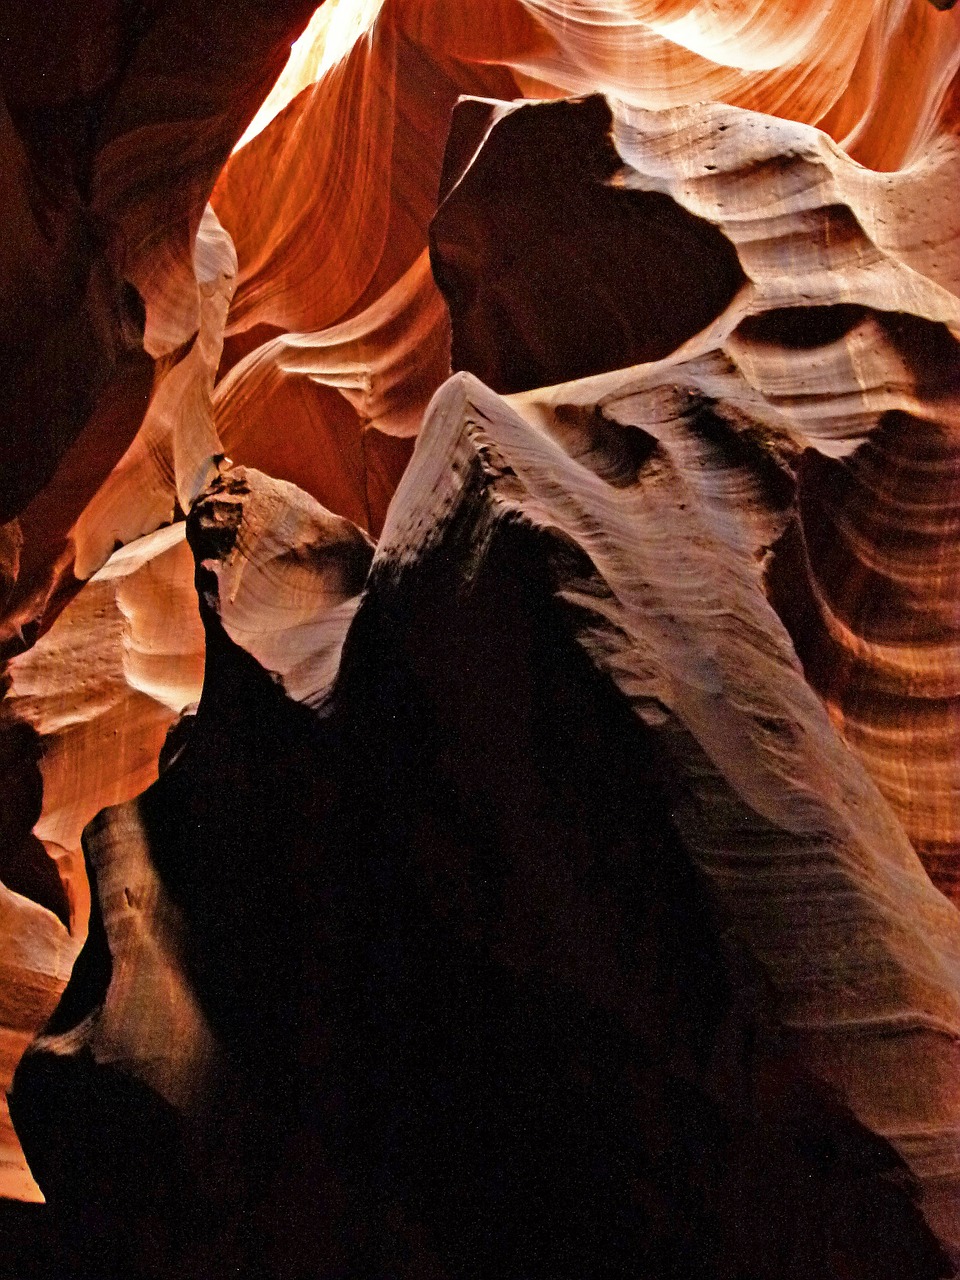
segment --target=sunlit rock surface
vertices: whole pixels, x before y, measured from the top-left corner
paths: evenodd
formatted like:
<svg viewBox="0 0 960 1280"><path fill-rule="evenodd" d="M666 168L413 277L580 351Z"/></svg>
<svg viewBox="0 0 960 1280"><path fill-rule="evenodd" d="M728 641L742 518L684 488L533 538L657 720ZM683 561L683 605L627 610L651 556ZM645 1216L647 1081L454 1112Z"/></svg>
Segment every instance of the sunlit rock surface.
<svg viewBox="0 0 960 1280"><path fill-rule="evenodd" d="M709 509L676 514L676 489L644 496L644 475L611 476L602 450L580 462L475 380L460 374L435 399L418 451L392 506L358 610L366 541L309 504L263 526L262 515L293 495L252 472L223 475L188 518L207 637L206 682L194 723L155 786L86 829L104 922L91 936L54 1024L21 1065L13 1112L75 1266L134 1274L326 1274L366 1265L376 1274L715 1275L734 1265L760 1276L946 1274L944 1260L918 1209L907 1165L855 1117L851 1102L884 1134L889 1118L870 1082L901 1019L921 1043L900 1074L916 1110L897 1118L950 1124L949 1060L931 1058L959 1013L947 974L958 964L959 925L809 688L762 592L749 521L717 531L703 565ZM333 643L345 647L334 684L312 677L300 702L269 667L271 583L319 672ZM665 619L655 605L660 574L705 609L701 566L740 608L703 654L691 618ZM307 577L302 547L313 546L313 631L304 635L284 570ZM242 548L252 564L278 565L259 579L266 636L252 634ZM716 766L698 742L705 721L724 737L742 736L740 759ZM661 502L672 526L672 556L655 557L641 530ZM180 962L149 1009L133 998L164 956ZM758 485L748 460L726 467L728 487ZM795 869L785 915L776 854ZM131 946L140 928L156 939L147 965ZM190 1060L188 1098L172 1089L182 1058ZM116 867L129 865L129 895L116 892ZM136 1183L122 1177L131 1159L145 1166ZM93 1202L102 1205L92 1232L81 1238Z"/></svg>
<svg viewBox="0 0 960 1280"><path fill-rule="evenodd" d="M182 709L198 699L202 685L203 641L192 580L192 563L180 524L142 538L118 551L68 607L35 646L8 664L9 689L0 707L0 740L6 748L8 799L4 820L4 886L26 897L11 900L8 911L34 917L35 940L61 959L48 984L45 1004L34 1009L19 1051L52 1011L86 932L90 898L80 845L81 830L101 808L136 795L156 777L158 755L167 731ZM16 964L3 988L12 996L35 986L32 962L14 950L10 960ZM17 1057L3 1063L8 1088Z"/></svg>
<svg viewBox="0 0 960 1280"><path fill-rule="evenodd" d="M506 0L470 7L392 0L273 4L112 6L91 21L64 14L54 33L21 4L1 18L5 235L0 261L6 429L0 473L0 625L5 663L0 710L0 1072L10 1103L27 1159L0 1115L0 1193L47 1206L0 1205L17 1277L242 1275L936 1277L960 1259L960 985L956 427L960 329L958 16L924 0L822 5L744 0Z"/></svg>
<svg viewBox="0 0 960 1280"><path fill-rule="evenodd" d="M787 625L812 685L892 805L937 884L953 892L960 817L957 765L957 501L952 477L957 465L958 386L957 215L941 210L937 191L951 190L960 176L960 153L952 141L902 175L865 172L818 131L721 106L653 113L591 100L514 108L469 100L457 107L451 149L471 159L451 181L433 226L433 265L454 317L453 361L507 393L561 381L565 368L593 374L671 351L643 377L670 404L692 377L691 406L754 422L746 438L772 439L797 476L791 518L760 541L768 594ZM625 384L621 375L545 394L591 446L587 424ZM588 255L573 251L593 224L607 229ZM590 280L604 283L587 314L576 306ZM631 244L638 272L624 274L618 248ZM552 269L557 251L572 264L564 273ZM476 155L467 140L479 132L486 140Z"/></svg>

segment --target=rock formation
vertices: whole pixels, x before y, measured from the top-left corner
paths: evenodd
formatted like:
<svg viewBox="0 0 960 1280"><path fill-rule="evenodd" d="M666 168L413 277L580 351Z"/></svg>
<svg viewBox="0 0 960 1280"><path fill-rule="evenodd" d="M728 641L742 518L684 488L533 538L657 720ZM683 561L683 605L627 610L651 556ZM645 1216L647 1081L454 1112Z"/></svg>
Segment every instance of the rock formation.
<svg viewBox="0 0 960 1280"><path fill-rule="evenodd" d="M103 6L101 29L71 17L50 40L26 8L0 20L13 55L3 73L8 222L2 312L9 350L0 563L5 665L0 718L0 1067L16 1130L0 1115L0 1213L14 1241L10 1274L82 1277L688 1277L697 1280L934 1280L960 1265L960 875L957 486L960 409L959 17L925 0L810 6L785 0L509 0L463 7L398 0L190 6Z"/></svg>

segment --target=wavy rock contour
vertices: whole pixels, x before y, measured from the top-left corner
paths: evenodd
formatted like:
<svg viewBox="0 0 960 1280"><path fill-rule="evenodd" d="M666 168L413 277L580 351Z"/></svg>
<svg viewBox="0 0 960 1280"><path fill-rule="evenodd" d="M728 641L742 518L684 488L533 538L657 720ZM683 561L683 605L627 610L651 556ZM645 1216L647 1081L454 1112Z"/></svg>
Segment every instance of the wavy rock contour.
<svg viewBox="0 0 960 1280"><path fill-rule="evenodd" d="M0 73L9 235L0 254L7 432L0 533L3 633L0 1065L14 1115L36 1182L0 1116L0 1191L50 1205L4 1214L35 1242L15 1264L89 1277L333 1274L935 1277L960 1260L956 710L957 121L958 18L923 0L877 0L862 6L674 0L507 0L463 10L435 3L327 1L266 93L312 6L104 7L98 36L68 17L48 41L20 8L0 26L16 55Z"/></svg>

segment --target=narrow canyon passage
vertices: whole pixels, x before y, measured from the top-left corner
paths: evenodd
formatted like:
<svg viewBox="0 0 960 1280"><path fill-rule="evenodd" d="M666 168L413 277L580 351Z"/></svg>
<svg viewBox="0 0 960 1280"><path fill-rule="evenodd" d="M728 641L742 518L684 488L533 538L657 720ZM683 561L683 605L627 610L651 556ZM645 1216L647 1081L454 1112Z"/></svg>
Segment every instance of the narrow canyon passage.
<svg viewBox="0 0 960 1280"><path fill-rule="evenodd" d="M960 52L960 7L923 0L715 0L289 0L65 2L54 24L20 0L0 6L4 238L0 255L0 1061L0 1275L15 1280L432 1280L936 1280L960 1266Z"/></svg>

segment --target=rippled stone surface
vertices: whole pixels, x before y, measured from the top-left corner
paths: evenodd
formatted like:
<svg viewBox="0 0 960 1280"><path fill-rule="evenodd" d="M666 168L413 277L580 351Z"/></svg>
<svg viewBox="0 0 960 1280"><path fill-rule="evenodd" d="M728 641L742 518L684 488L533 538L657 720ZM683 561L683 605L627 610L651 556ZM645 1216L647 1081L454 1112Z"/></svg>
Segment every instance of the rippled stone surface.
<svg viewBox="0 0 960 1280"><path fill-rule="evenodd" d="M2 17L6 239L0 257L4 435L0 502L0 787L0 1069L11 1107L32 1170L0 1115L0 1192L47 1207L1 1206L27 1275L542 1275L935 1277L959 1258L957 630L958 17L925 0L820 5L746 0L501 0L481 7L387 0L310 4L116 7L104 0L93 25L67 11L52 34L21 4Z"/></svg>

